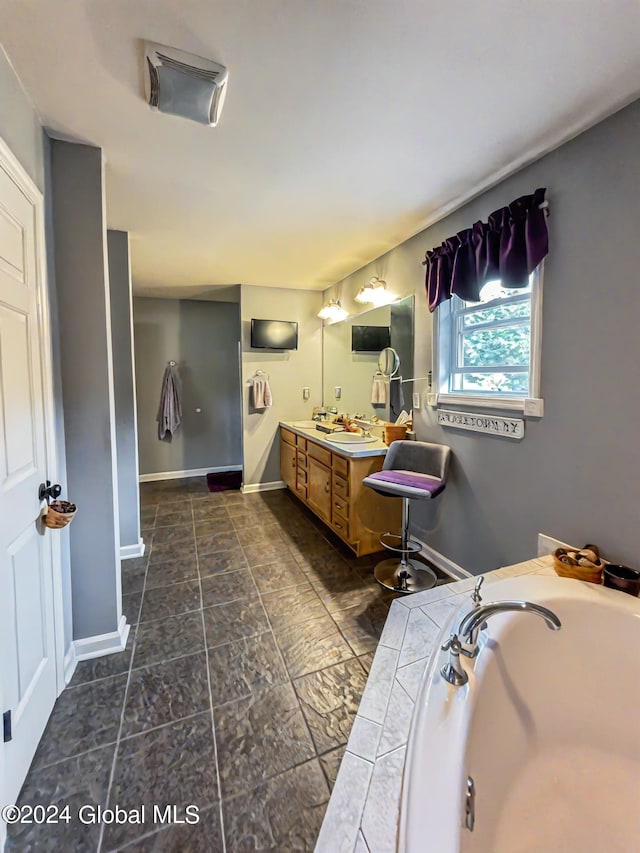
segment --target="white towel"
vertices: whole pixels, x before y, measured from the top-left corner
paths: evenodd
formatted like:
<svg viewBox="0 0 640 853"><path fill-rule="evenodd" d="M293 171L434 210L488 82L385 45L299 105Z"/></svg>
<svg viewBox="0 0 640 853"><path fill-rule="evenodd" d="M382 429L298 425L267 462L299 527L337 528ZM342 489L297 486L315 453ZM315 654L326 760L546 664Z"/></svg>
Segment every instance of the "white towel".
<svg viewBox="0 0 640 853"><path fill-rule="evenodd" d="M157 413L158 433L159 440L170 442L180 426L182 414L179 383L172 366L168 365L164 371L159 408Z"/></svg>
<svg viewBox="0 0 640 853"><path fill-rule="evenodd" d="M371 405L385 405L387 401L387 386L383 376L374 375L372 383L371 396Z"/></svg>
<svg viewBox="0 0 640 853"><path fill-rule="evenodd" d="M272 396L270 386L267 378L263 377L256 377L253 379L252 394L252 404L255 409L263 409L272 406Z"/></svg>

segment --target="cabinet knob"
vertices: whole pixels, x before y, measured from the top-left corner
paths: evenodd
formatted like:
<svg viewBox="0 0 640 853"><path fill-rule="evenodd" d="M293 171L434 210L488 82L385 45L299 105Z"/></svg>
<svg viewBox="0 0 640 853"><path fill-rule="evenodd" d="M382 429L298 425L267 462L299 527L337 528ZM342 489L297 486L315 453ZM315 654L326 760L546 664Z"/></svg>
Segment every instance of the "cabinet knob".
<svg viewBox="0 0 640 853"><path fill-rule="evenodd" d="M329 493L330 489L330 484L331 483L327 482L325 484L325 492L328 493Z"/></svg>

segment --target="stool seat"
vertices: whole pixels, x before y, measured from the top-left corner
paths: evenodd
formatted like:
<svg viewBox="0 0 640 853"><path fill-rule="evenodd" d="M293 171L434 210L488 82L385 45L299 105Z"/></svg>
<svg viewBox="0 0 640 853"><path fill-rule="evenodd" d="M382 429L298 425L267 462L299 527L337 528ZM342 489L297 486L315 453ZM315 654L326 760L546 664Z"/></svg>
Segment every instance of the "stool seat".
<svg viewBox="0 0 640 853"><path fill-rule="evenodd" d="M407 594L431 588L437 584L437 576L429 564L418 558L410 561L409 554L417 554L421 549L421 544L409 538L409 500L431 500L441 494L446 486L451 452L449 447L425 442L400 440L391 443L384 461L382 470L365 477L362 484L381 494L402 499L402 529L400 533L385 533L380 542L387 549L396 552L400 557L385 560L377 564L374 570L374 576L379 583L389 589Z"/></svg>
<svg viewBox="0 0 640 853"><path fill-rule="evenodd" d="M405 470L383 470L370 475L363 480L363 484L382 494L394 496L409 497L416 499L431 499L440 494L445 489L445 482L439 478L422 473Z"/></svg>

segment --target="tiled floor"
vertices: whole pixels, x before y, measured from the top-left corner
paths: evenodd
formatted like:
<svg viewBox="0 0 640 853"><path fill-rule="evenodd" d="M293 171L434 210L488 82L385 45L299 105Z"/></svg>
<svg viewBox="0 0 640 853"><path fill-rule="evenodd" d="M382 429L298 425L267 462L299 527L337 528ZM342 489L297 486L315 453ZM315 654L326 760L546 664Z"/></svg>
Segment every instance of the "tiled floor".
<svg viewBox="0 0 640 853"><path fill-rule="evenodd" d="M312 850L366 680L366 675L393 596L380 588L371 577L375 557L355 559L286 491L244 496L238 492L209 493L202 479L145 484L141 491L143 531L148 557L123 562L123 608L132 627L126 652L79 664L71 683L58 700L22 792L20 804L70 804L70 824L12 827L7 849L23 851L203 851ZM146 806L145 823L82 823L74 817L83 804L130 810ZM153 805L197 806L201 817L199 824L168 827L153 822Z"/></svg>

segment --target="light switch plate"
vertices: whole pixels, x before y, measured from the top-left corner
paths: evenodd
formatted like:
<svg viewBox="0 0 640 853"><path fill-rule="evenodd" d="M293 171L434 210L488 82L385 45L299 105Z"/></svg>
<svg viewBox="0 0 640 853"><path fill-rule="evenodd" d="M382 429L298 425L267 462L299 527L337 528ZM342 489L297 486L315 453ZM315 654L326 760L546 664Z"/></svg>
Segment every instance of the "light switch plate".
<svg viewBox="0 0 640 853"><path fill-rule="evenodd" d="M341 394L342 390L341 386L335 386L334 391L335 395L335 399L337 400L341 399Z"/></svg>
<svg viewBox="0 0 640 853"><path fill-rule="evenodd" d="M303 400L309 400L310 396L310 388L308 387L303 387Z"/></svg>
<svg viewBox="0 0 640 853"><path fill-rule="evenodd" d="M420 409L420 396L419 392L414 392L412 396L413 398L413 408L416 409Z"/></svg>

